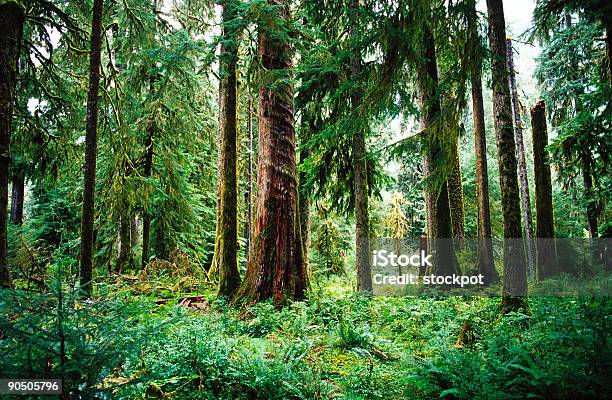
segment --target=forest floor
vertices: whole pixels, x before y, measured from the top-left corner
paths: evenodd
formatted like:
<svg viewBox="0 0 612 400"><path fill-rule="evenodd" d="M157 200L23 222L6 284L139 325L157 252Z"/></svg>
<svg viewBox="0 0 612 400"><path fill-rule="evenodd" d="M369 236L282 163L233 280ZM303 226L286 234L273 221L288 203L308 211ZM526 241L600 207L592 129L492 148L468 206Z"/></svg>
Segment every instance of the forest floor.
<svg viewBox="0 0 612 400"><path fill-rule="evenodd" d="M294 303L278 311L271 303L261 303L239 311L214 298L214 290L189 287L192 281L177 279L146 281L126 276L98 285L99 298L82 303L63 295L62 307L48 297L38 297L15 291L0 304L9 317L3 328L5 340L0 340L1 368L23 377L39 374L64 377L65 387L87 398L118 399L420 399L440 398L483 399L568 398L610 398L612 300L608 297L531 297L529 312L499 316L499 298L467 297L365 297L353 294L349 277L326 278L313 286L308 301ZM58 341L58 321L62 322Z"/></svg>

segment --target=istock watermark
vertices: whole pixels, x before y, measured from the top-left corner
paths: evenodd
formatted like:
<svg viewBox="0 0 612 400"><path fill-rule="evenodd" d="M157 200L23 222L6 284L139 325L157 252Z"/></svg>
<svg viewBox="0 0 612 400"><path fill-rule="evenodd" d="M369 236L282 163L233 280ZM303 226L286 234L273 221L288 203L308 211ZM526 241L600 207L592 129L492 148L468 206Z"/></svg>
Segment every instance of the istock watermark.
<svg viewBox="0 0 612 400"><path fill-rule="evenodd" d="M513 265L513 275L509 281L526 279L527 284L521 287L521 295L554 296L612 296L612 239L606 238L593 239L565 238L507 239L463 240L459 242L452 239L431 239L424 236L412 238L370 238L371 272L373 295L416 295L447 296L457 295L500 296L502 285L508 281L504 277L506 265ZM488 253L490 263L482 263Z"/></svg>
<svg viewBox="0 0 612 400"><path fill-rule="evenodd" d="M417 267L432 267L431 261L432 255L427 255L424 250L420 250L420 254L414 254L410 255L406 254L399 254L399 255L392 251L382 250L373 250L373 261L371 265L385 267L385 266L406 267L410 266Z"/></svg>

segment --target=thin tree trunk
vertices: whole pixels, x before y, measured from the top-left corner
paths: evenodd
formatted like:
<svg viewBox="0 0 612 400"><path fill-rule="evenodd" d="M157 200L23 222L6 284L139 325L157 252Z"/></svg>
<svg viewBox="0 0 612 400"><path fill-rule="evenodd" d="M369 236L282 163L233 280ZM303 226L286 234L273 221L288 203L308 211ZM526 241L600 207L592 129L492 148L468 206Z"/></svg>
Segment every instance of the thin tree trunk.
<svg viewBox="0 0 612 400"><path fill-rule="evenodd" d="M433 132L434 125L440 122L441 108L439 94L437 90L438 84L437 61L434 37L428 26L423 33L422 54L423 64L417 70L417 85L419 96L421 130L426 133L427 148L424 163L425 178L430 178L440 172L433 169L437 159L442 156L442 150L439 134ZM432 267L426 272L441 275L451 275L458 272L458 264L452 243L453 233L447 181L443 181L438 187L433 187L430 183L426 189L426 202L429 206L427 211L429 224L428 229L428 236L430 247L428 253L432 254Z"/></svg>
<svg viewBox="0 0 612 400"><path fill-rule="evenodd" d="M129 216L126 214L122 215L120 220L119 241L118 247L119 253L116 262L115 271L117 274L121 274L128 269L129 265L130 253L131 246L130 229L131 222Z"/></svg>
<svg viewBox="0 0 612 400"><path fill-rule="evenodd" d="M356 232L356 256L357 290L361 292L368 293L372 293L372 281L370 269L370 243L368 193L367 170L367 155L365 143L365 136L363 130L358 127L353 134L353 141L352 145L353 149L354 175L354 193ZM354 52L350 67L352 80L355 80L361 72L362 66L362 62L360 53L357 48ZM350 5L353 19L356 21L352 23L350 34L354 37L357 26L356 20L357 10L359 6L359 0L351 0ZM361 105L362 99L362 95L359 91L355 90L351 97L352 108L355 110Z"/></svg>
<svg viewBox="0 0 612 400"><path fill-rule="evenodd" d="M495 268L491 236L491 225L488 180L487 149L484 110L484 105L482 89L482 55L478 53L479 40L477 28L477 15L475 5L475 0L471 0L468 18L470 41L473 62L471 67L472 99L476 164L476 192L478 216L478 272L483 275L485 284L489 285L498 281L499 277Z"/></svg>
<svg viewBox="0 0 612 400"><path fill-rule="evenodd" d="M598 237L598 220L597 222L598 210L597 203L593 196L594 196L593 189L593 181L591 169L591 161L588 153L586 150L581 152L581 157L584 191L584 195L587 202L587 218L589 239L592 239Z"/></svg>
<svg viewBox="0 0 612 400"><path fill-rule="evenodd" d="M448 179L449 202L451 211L451 216L453 233L453 237L456 241L458 248L463 248L465 237L465 230L464 201L461 170L459 148L459 144L457 139L454 147L452 157L453 165L453 169Z"/></svg>
<svg viewBox="0 0 612 400"><path fill-rule="evenodd" d="M291 84L285 81L276 81L274 87L269 86L270 82L261 83L259 94L259 140L257 182L257 196L253 246L243 284L235 297L236 301L259 301L272 298L275 305L280 306L290 299L300 299L304 297L307 286L307 275L302 250L299 219L293 103L294 90ZM275 26L260 26L258 41L258 51L263 69L272 72L289 71L292 67L289 44L283 35L279 35ZM283 19L289 20L289 9L287 0L268 0L269 4L275 6Z"/></svg>
<svg viewBox="0 0 612 400"><path fill-rule="evenodd" d="M253 202L252 204L253 190L253 130L252 126L253 124L252 118L253 110L252 101L249 92L247 128L248 134L248 143L247 188L245 195L245 202L247 206L246 231L245 236L247 239L247 245L245 253L248 256L252 246L252 234Z"/></svg>
<svg viewBox="0 0 612 400"><path fill-rule="evenodd" d="M609 75L610 84L612 87L612 17L608 16L604 20L606 31L606 46Z"/></svg>
<svg viewBox="0 0 612 400"><path fill-rule="evenodd" d="M520 183L521 205L524 227L524 236L526 244L528 267L528 272L529 276L535 276L535 269L533 244L532 239L533 235L532 222L532 215L525 154L523 132L515 75L513 56L512 40L507 38L507 56L509 76L508 80L512 101L512 107L514 123L514 128L518 159L518 174Z"/></svg>
<svg viewBox="0 0 612 400"><path fill-rule="evenodd" d="M537 278L541 279L558 273L557 255L554 240L554 221L552 197L552 184L550 163L545 148L548 143L548 137L546 119L545 103L541 99L531 110L532 140L533 145L534 165L534 180L535 178L537 245Z"/></svg>
<svg viewBox="0 0 612 400"><path fill-rule="evenodd" d="M502 0L487 0L487 5L489 25L489 41L492 54L492 71L493 105L498 161L504 231L504 267L502 308L505 313L527 306L527 280L525 264L525 255L522 240L516 240L522 238L520 202L517 174L517 165L512 117L511 100L508 83L507 58L505 20Z"/></svg>
<svg viewBox="0 0 612 400"><path fill-rule="evenodd" d="M25 195L25 175L23 171L18 171L13 175L12 180L12 187L11 206L10 219L11 223L17 225L21 225L23 221L24 193Z"/></svg>
<svg viewBox="0 0 612 400"><path fill-rule="evenodd" d="M218 296L232 297L240 285L240 277L237 265L238 238L237 213L237 82L236 75L238 44L238 32L223 25L223 35L225 39L221 45L219 94L220 98L220 133L221 141L219 145L221 149L220 156L221 157L219 175L219 203L215 250L213 258L212 271L218 271L219 277L219 283ZM229 24L235 17L234 4L223 4L223 24Z"/></svg>
<svg viewBox="0 0 612 400"><path fill-rule="evenodd" d="M310 198L303 188L303 186L307 178L305 171L300 171L299 176L299 207L300 213L301 233L304 258L305 263L308 265L309 261L310 237ZM305 148L300 151L300 163L303 163L310 155L310 150Z"/></svg>
<svg viewBox="0 0 612 400"><path fill-rule="evenodd" d="M85 146L84 181L82 216L81 225L80 280L85 296L91 296L92 288L91 284L93 269L94 225L95 199L95 186L97 143L98 97L100 73L102 26L103 0L94 0L93 5L90 57L89 80L87 107L87 116Z"/></svg>
<svg viewBox="0 0 612 400"><path fill-rule="evenodd" d="M8 184L10 161L10 145L17 73L17 66L21 39L23 34L24 10L18 2L9 0L0 3L0 288L12 286L11 278L7 260L7 226Z"/></svg>
<svg viewBox="0 0 612 400"><path fill-rule="evenodd" d="M141 267L144 271L149 259L150 243L151 212L149 209L145 209L143 213L142 230L142 250ZM147 137L145 147L145 161L143 174L145 178L150 178L152 173L153 155L154 155L153 142L154 126L152 122L150 122L148 129Z"/></svg>

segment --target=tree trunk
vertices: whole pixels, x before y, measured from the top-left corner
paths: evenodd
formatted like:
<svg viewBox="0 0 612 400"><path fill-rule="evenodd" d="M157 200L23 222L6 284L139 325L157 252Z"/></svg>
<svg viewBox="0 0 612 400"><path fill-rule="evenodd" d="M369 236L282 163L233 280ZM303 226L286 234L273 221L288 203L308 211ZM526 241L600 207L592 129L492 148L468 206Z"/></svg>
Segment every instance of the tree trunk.
<svg viewBox="0 0 612 400"><path fill-rule="evenodd" d="M92 21L88 93L87 106L87 115L85 145L84 184L81 227L80 272L80 280L85 296L91 296L92 289L91 285L93 269L95 186L97 143L98 97L100 74L102 26L103 0L94 0Z"/></svg>
<svg viewBox="0 0 612 400"><path fill-rule="evenodd" d="M451 216L453 233L453 237L455 240L458 248L463 248L465 237L465 228L464 203L461 168L460 163L459 144L457 139L454 147L452 157L453 165L453 169L448 179L449 202L451 211Z"/></svg>
<svg viewBox="0 0 612 400"><path fill-rule="evenodd" d="M502 306L505 313L527 306L527 279L525 265L525 255L522 240L516 240L522 238L520 203L517 175L517 165L513 127L510 95L508 83L506 38L504 13L502 0L487 0L489 27L489 41L492 54L492 71L493 107L497 149L504 231L504 269Z"/></svg>
<svg viewBox="0 0 612 400"><path fill-rule="evenodd" d="M300 171L299 176L299 208L301 228L301 232L304 260L308 266L309 260L310 236L310 198L307 192L303 191L303 186L307 178L305 171ZM309 149L302 149L300 152L300 163L302 163L309 157L310 153Z"/></svg>
<svg viewBox="0 0 612 400"><path fill-rule="evenodd" d="M235 17L234 4L224 4L222 14L224 40L221 45L219 94L220 98L220 144L219 197L215 248L211 270L218 273L219 280L218 297L232 297L240 285L240 277L237 265L238 238L237 213L237 84L236 73L238 46L238 32L227 27Z"/></svg>
<svg viewBox="0 0 612 400"><path fill-rule="evenodd" d="M253 245L244 282L234 299L241 301L259 301L272 298L275 305L279 306L291 299L300 299L304 297L307 286L307 275L303 258L299 224L293 101L294 90L291 84L283 80L272 82L262 82L259 93L259 137L256 210ZM289 43L283 35L279 35L275 26L260 26L258 41L258 51L262 66L269 73L289 71L292 67ZM269 0L269 4L277 7L282 18L289 20L289 9L287 0ZM274 83L274 87L270 88L270 83Z"/></svg>
<svg viewBox="0 0 612 400"><path fill-rule="evenodd" d="M512 101L512 107L514 122L514 128L518 159L518 172L520 184L521 204L524 226L524 234L526 245L529 276L535 276L535 269L533 243L532 215L525 154L522 124L520 113L520 106L517 91L513 58L512 40L507 38L507 56L509 76L508 80Z"/></svg>
<svg viewBox="0 0 612 400"><path fill-rule="evenodd" d="M612 86L612 18L608 15L604 18L604 22L606 30L606 44L607 58L609 74L610 85Z"/></svg>
<svg viewBox="0 0 612 400"><path fill-rule="evenodd" d="M363 131L358 126L353 135L353 141L352 145L354 168L354 199L356 230L356 258L357 290L361 292L368 293L372 293L372 281L370 267L370 240L368 194L367 169L367 155L365 143L365 136ZM351 77L354 81L361 72L362 66L362 62L359 49L355 49L351 63ZM350 6L352 14L353 22L350 29L350 35L354 36L357 25L356 21L357 9L359 6L359 0L351 0ZM360 105L362 101L362 94L359 90L355 90L351 96L352 110L356 110Z"/></svg>
<svg viewBox="0 0 612 400"><path fill-rule="evenodd" d="M131 249L131 243L130 230L131 222L129 216L126 214L122 215L120 220L119 241L118 247L119 253L116 262L115 271L117 274L121 274L128 269L129 265Z"/></svg>
<svg viewBox="0 0 612 400"><path fill-rule="evenodd" d="M17 73L17 66L21 39L23 34L24 10L18 2L9 0L0 3L0 288L12 286L11 278L7 260L7 222L8 192L8 182L10 162L10 145Z"/></svg>
<svg viewBox="0 0 612 400"><path fill-rule="evenodd" d="M548 138L545 109L545 103L541 99L531 110L532 140L533 145L534 165L534 180L535 178L537 245L537 278L540 279L556 274L558 270L557 258L554 240L554 221L552 197L551 169L549 160L545 148L548 143Z"/></svg>
<svg viewBox="0 0 612 400"><path fill-rule="evenodd" d="M21 225L23 221L24 193L25 195L25 175L23 171L18 171L13 175L12 180L12 187L11 206L10 219L11 223L17 225Z"/></svg>
<svg viewBox="0 0 612 400"><path fill-rule="evenodd" d="M253 135L252 124L253 126L252 116L253 110L252 101L249 93L247 126L248 136L248 149L247 182L247 189L245 195L245 202L247 206L246 228L245 236L247 239L247 244L245 254L248 256L252 246L252 229L253 207L252 199L253 195Z"/></svg>
<svg viewBox="0 0 612 400"><path fill-rule="evenodd" d="M434 170L443 151L439 136L440 132L436 132L434 125L439 124L441 116L441 108L438 90L438 78L436 53L434 37L428 26L423 33L422 64L417 70L417 85L419 96L421 130L426 133L427 150L424 160L425 178L433 178L439 171ZM441 275L451 275L458 272L458 264L452 243L453 232L447 180L445 180L436 187L430 182L427 186L425 193L428 217L428 238L430 245L428 253L432 254L432 268L426 272Z"/></svg>
<svg viewBox="0 0 612 400"><path fill-rule="evenodd" d="M591 161L587 150L581 152L581 158L584 190L585 199L587 203L587 218L589 238L592 239L598 237L598 220L597 222L598 210L597 201L593 198L594 194L593 187L593 181L591 169Z"/></svg>
<svg viewBox="0 0 612 400"><path fill-rule="evenodd" d="M491 227L488 182L487 150L482 85L482 57L478 48L480 42L477 29L477 15L475 5L475 0L471 0L468 18L468 28L470 36L470 46L473 63L470 70L471 77L475 151L476 163L476 191L478 218L478 272L484 276L484 281L487 285L497 282L499 278L494 263L491 236Z"/></svg>
<svg viewBox="0 0 612 400"><path fill-rule="evenodd" d="M147 129L147 135L145 145L145 159L143 175L146 178L151 178L152 172L154 151L153 142L153 138L157 128L153 119L151 119L148 124ZM142 245L141 268L144 270L149 260L150 244L151 212L148 206L143 212L142 231ZM154 78L151 76L149 84L149 92L151 97L153 97L154 89Z"/></svg>

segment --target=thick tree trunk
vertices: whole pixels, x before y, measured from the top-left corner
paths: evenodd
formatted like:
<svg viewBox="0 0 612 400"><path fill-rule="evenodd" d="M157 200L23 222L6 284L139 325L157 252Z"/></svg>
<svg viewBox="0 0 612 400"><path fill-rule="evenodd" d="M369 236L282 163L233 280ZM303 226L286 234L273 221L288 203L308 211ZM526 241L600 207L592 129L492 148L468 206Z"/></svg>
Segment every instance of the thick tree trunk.
<svg viewBox="0 0 612 400"><path fill-rule="evenodd" d="M253 245L244 282L234 299L241 301L259 301L272 298L275 305L280 306L290 299L300 299L304 297L307 286L307 277L302 250L299 219L293 103L293 86L285 81L276 81L274 87L270 87L270 82L262 83L259 94L259 138L257 184L257 195ZM258 42L258 51L262 66L266 71L273 72L289 71L292 65L289 44L283 35L279 35L274 26L260 26ZM269 4L276 6L282 18L289 20L289 8L286 0L269 0Z"/></svg>
<svg viewBox="0 0 612 400"><path fill-rule="evenodd" d="M484 276L484 281L487 285L497 282L499 278L494 263L491 236L491 225L488 180L487 150L482 85L482 56L478 51L479 41L477 26L477 15L475 5L475 0L471 0L468 18L471 54L474 61L471 67L472 99L476 164L476 191L478 218L478 272Z"/></svg>
<svg viewBox="0 0 612 400"><path fill-rule="evenodd" d="M458 139L454 147L452 157L453 165L453 169L448 179L449 202L451 211L451 216L453 232L453 237L455 240L458 248L463 248L465 237L465 227L464 204L464 200L463 191L459 149Z"/></svg>
<svg viewBox="0 0 612 400"><path fill-rule="evenodd" d="M499 175L502 201L502 207L504 231L504 269L502 306L505 313L527 306L527 278L525 264L526 260L522 240L516 240L522 238L520 202L517 175L517 165L513 127L510 95L508 81L505 21L502 0L487 0L489 27L489 41L492 54L492 76L494 121L495 125Z"/></svg>
<svg viewBox="0 0 612 400"><path fill-rule="evenodd" d="M9 0L0 3L0 288L12 286L11 278L7 260L7 220L8 194L8 184L10 161L10 145L17 73L17 66L21 39L23 34L24 10L18 2Z"/></svg>
<svg viewBox="0 0 612 400"><path fill-rule="evenodd" d="M85 146L84 183L81 228L80 271L80 280L85 296L91 296L92 289L91 285L93 269L95 186L97 143L98 97L100 74L103 0L94 0L92 21L88 93L87 106L87 116Z"/></svg>
<svg viewBox="0 0 612 400"><path fill-rule="evenodd" d="M558 273L557 255L554 240L554 221L552 197L552 184L550 163L545 148L548 143L548 137L546 119L545 103L541 99L531 110L532 140L533 145L535 189L536 201L537 272L537 278L541 279Z"/></svg>
<svg viewBox="0 0 612 400"><path fill-rule="evenodd" d="M512 41L508 37L507 42L507 57L509 76L508 80L512 101L512 109L513 113L515 138L517 149L518 174L520 183L521 205L524 227L524 236L526 243L528 269L528 273L532 278L535 274L534 252L532 239L533 235L532 222L532 215L528 180L524 144L522 123L520 113L520 108L516 84L513 54Z"/></svg>
<svg viewBox="0 0 612 400"><path fill-rule="evenodd" d="M354 168L354 207L356 227L356 258L357 290L361 292L368 293L372 293L372 281L370 267L370 239L369 218L367 168L367 156L364 132L358 127L353 134L353 141L352 145ZM354 50L354 54L350 66L352 79L356 79L361 72L362 64L361 56L358 50ZM354 91L351 97L352 108L355 110L359 107L362 101L362 94L358 91ZM357 9L359 6L359 0L351 0L350 6L352 14L352 18L356 21ZM359 25L355 22L351 26L351 35L355 35L354 29Z"/></svg>
<svg viewBox="0 0 612 400"><path fill-rule="evenodd" d="M218 273L219 283L218 296L232 297L240 285L240 277L237 265L238 238L237 213L237 86L236 72L238 47L238 32L223 26L224 41L221 45L219 94L220 98L220 142L219 199L217 213L217 221L215 249L211 271ZM232 4L224 4L222 13L223 23L228 25L235 17L235 12Z"/></svg>
<svg viewBox="0 0 612 400"><path fill-rule="evenodd" d="M417 85L419 96L421 130L426 133L427 152L424 158L424 169L426 178L430 178L439 172L434 170L438 160L442 155L442 149L439 135L441 132L429 131L435 129L433 125L440 122L441 108L439 94L437 89L438 83L437 61L434 38L431 29L427 28L423 34L422 55L423 64L417 69ZM452 243L453 233L447 181L443 181L438 188L429 183L425 193L428 217L428 238L430 245L428 253L432 254L432 268L426 272L441 275L451 275L458 272L458 264Z"/></svg>
<svg viewBox="0 0 612 400"><path fill-rule="evenodd" d="M21 225L23 221L24 193L25 195L25 175L23 171L18 171L13 175L12 180L12 187L11 206L10 219L11 223L17 225Z"/></svg>

